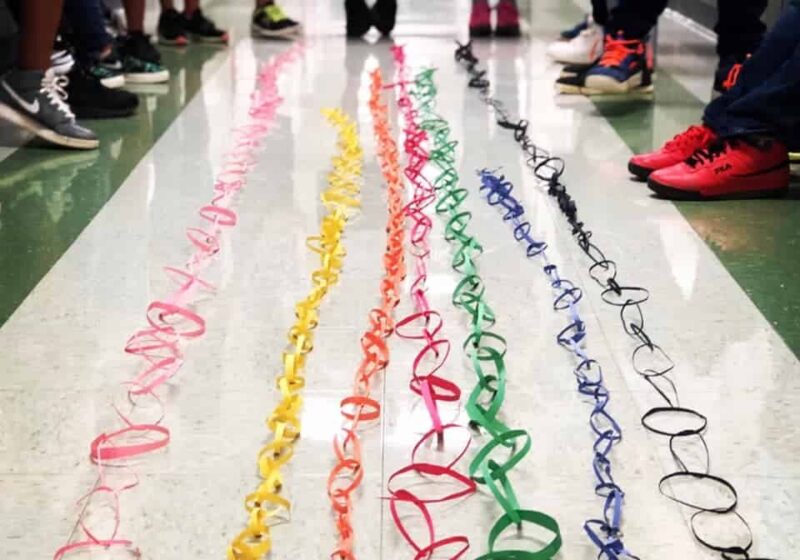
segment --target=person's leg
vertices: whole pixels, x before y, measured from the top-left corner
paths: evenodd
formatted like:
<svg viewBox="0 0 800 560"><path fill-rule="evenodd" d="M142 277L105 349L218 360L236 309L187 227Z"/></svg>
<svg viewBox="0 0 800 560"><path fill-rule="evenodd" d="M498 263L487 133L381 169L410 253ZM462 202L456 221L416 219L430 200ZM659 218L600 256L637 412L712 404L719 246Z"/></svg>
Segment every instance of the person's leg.
<svg viewBox="0 0 800 560"><path fill-rule="evenodd" d="M519 16L519 10L517 6L516 0L499 0L496 9L497 22L494 33L498 37L517 37L520 35Z"/></svg>
<svg viewBox="0 0 800 560"><path fill-rule="evenodd" d="M668 0L622 0L610 12L606 26L607 33L614 35L621 32L625 39L644 39L649 34L656 24L659 17L666 8Z"/></svg>
<svg viewBox="0 0 800 560"><path fill-rule="evenodd" d="M74 115L65 100L66 96L61 79L56 77L50 66L50 59L57 30L61 18L63 5L62 0L25 0L20 7L20 36L17 68L5 74L0 81L0 116L48 141L62 146L84 149L95 149L100 143L93 132L77 124Z"/></svg>
<svg viewBox="0 0 800 560"><path fill-rule="evenodd" d="M724 122L727 109L733 103L757 89L779 71L787 60L793 56L800 42L800 35L797 31L800 27L800 9L796 7L789 7L765 37L760 46L744 64L736 83L726 94L711 102L705 109L703 120L707 123L719 123Z"/></svg>
<svg viewBox="0 0 800 560"><path fill-rule="evenodd" d="M747 54L753 53L758 47L766 31L766 25L760 20L768 4L768 0L718 0L718 20L715 30L718 36L717 52L720 58L732 56L743 60Z"/></svg>
<svg viewBox="0 0 800 560"><path fill-rule="evenodd" d="M64 0L64 17L72 28L72 33L78 57L83 60L92 59L99 59L110 53L113 40L106 29L101 0Z"/></svg>
<svg viewBox="0 0 800 560"><path fill-rule="evenodd" d="M24 0L21 7L21 33L17 65L21 70L37 70L44 71L50 67L50 56L58 27L61 19L63 4L63 0Z"/></svg>
<svg viewBox="0 0 800 560"><path fill-rule="evenodd" d="M491 20L491 11L488 0L472 0L471 10L469 24L469 32L470 36L475 38L490 37L492 33Z"/></svg>
<svg viewBox="0 0 800 560"><path fill-rule="evenodd" d="M604 26L608 23L609 13L608 5L607 0L591 0L592 10L592 18L596 24Z"/></svg>

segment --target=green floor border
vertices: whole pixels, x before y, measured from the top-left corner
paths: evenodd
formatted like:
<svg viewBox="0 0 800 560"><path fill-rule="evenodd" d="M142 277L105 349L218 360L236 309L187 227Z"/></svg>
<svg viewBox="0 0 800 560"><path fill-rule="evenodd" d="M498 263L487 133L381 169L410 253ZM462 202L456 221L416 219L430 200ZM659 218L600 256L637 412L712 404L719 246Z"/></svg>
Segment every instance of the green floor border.
<svg viewBox="0 0 800 560"><path fill-rule="evenodd" d="M711 202L672 202L712 251L781 337L796 356L800 356L800 275L800 189L793 189L788 198L776 200L754 200ZM654 139L653 134L656 109L664 121L675 123L675 134L700 121L705 103L697 98L667 72L659 68L654 99L633 99L629 101L593 99L594 105L633 153L641 153L658 147L664 139ZM659 98L668 102L657 106Z"/></svg>
<svg viewBox="0 0 800 560"><path fill-rule="evenodd" d="M187 49L162 49L163 63L172 72L169 84L155 84L139 91L140 106L136 115L129 118L85 122L100 136L100 150L79 152L51 148L35 141L19 149L0 162L0 327L6 322L28 295L114 194L137 165L201 89L203 72L211 76L224 62L236 45L225 48L193 44Z"/></svg>

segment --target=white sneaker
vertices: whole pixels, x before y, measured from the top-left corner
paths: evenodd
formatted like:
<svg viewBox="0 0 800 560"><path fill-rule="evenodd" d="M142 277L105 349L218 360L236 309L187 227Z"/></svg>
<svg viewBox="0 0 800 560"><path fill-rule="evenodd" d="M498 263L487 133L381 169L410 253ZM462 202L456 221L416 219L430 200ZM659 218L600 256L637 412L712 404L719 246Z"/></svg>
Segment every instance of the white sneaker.
<svg viewBox="0 0 800 560"><path fill-rule="evenodd" d="M550 44L547 49L547 54L552 58L558 62L568 64L589 64L593 63L602 55L603 45L603 28L589 19L588 26L585 30L581 31L578 36L568 41L557 41Z"/></svg>

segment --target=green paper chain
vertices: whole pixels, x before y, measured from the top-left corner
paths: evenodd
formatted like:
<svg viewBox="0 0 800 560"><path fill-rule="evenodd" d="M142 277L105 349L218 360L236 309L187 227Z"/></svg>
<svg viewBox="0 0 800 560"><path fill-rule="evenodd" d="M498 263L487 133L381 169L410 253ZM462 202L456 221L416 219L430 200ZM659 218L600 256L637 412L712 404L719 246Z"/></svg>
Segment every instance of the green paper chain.
<svg viewBox="0 0 800 560"><path fill-rule="evenodd" d="M483 430L492 437L478 452L469 466L469 474L478 483L486 486L504 512L491 529L488 538L488 552L476 560L550 560L561 548L562 540L558 523L554 518L542 512L521 509L510 479L510 472L532 449L531 437L525 430L510 428L499 418L506 391L507 370L504 359L507 349L505 338L490 330L495 322L495 315L484 298L485 290L475 260L482 252L482 246L467 230L472 214L460 207L468 195L467 190L458 186L459 178L455 169L457 141L450 139L450 128L446 120L436 113L436 88L432 68L418 74L411 95L416 101L421 123L431 142L429 160L437 171L432 183L436 193L436 212L446 220L445 239L454 246L451 267L462 276L452 296L453 304L468 314L471 331L462 346L478 379L466 405L471 427L477 431ZM515 524L520 533L525 522L550 532L550 537L537 550L495 550L497 542L507 528ZM508 455L504 460L499 455Z"/></svg>

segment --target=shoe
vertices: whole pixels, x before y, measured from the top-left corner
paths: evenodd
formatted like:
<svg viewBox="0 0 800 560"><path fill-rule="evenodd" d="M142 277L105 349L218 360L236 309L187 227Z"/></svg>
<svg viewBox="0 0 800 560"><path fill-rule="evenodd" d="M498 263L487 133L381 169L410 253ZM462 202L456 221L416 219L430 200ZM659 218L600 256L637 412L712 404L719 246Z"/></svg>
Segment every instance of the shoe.
<svg viewBox="0 0 800 560"><path fill-rule="evenodd" d="M57 76L62 76L68 74L75 62L70 51L66 48L56 48L51 54L51 67Z"/></svg>
<svg viewBox="0 0 800 560"><path fill-rule="evenodd" d="M254 11L251 24L251 34L257 37L268 38L291 38L297 35L301 32L301 25L297 22L287 17L281 8L275 4L270 4L258 8Z"/></svg>
<svg viewBox="0 0 800 560"><path fill-rule="evenodd" d="M547 54L556 61L565 64L592 64L597 61L602 53L603 37L603 28L590 20L588 26L575 37L567 41L556 41L550 44L547 49Z"/></svg>
<svg viewBox="0 0 800 560"><path fill-rule="evenodd" d="M560 36L562 40L568 41L573 39L579 35L583 31L587 28L589 24L589 20L591 16L587 16L587 17L577 24L572 28L561 31Z"/></svg>
<svg viewBox="0 0 800 560"><path fill-rule="evenodd" d="M139 103L137 96L127 91L111 89L103 85L102 81L83 68L76 64L68 76L69 80L66 89L72 110L78 118L94 119L127 117L134 113Z"/></svg>
<svg viewBox="0 0 800 560"><path fill-rule="evenodd" d="M499 0L496 9L496 14L497 20L494 35L497 37L520 37L519 12L515 0Z"/></svg>
<svg viewBox="0 0 800 560"><path fill-rule="evenodd" d="M485 37L490 37L492 33L491 22L491 11L487 0L478 0L473 2L470 16L469 29L470 37L478 38Z"/></svg>
<svg viewBox="0 0 800 560"><path fill-rule="evenodd" d="M569 76L573 76L581 74L585 75L588 71L597 61L592 62L587 64L568 64L562 67L560 74L561 77Z"/></svg>
<svg viewBox="0 0 800 560"><path fill-rule="evenodd" d="M96 60L86 63L85 70L91 75L98 79L104 87L111 89L122 88L125 84L125 76L123 70L123 62L113 53L102 60Z"/></svg>
<svg viewBox="0 0 800 560"><path fill-rule="evenodd" d="M169 71L159 64L146 61L140 59L132 56L125 56L123 59L123 69L124 79L126 84L155 84L169 81Z"/></svg>
<svg viewBox="0 0 800 560"><path fill-rule="evenodd" d="M621 94L636 91L652 91L652 70L648 63L648 51L645 40L633 39L625 39L620 31L616 36L610 35L605 36L604 51L599 61L586 73L585 86L591 93L608 94Z"/></svg>
<svg viewBox="0 0 800 560"><path fill-rule="evenodd" d="M652 172L675 165L684 161L697 151L707 148L715 141L717 137L713 130L704 125L690 127L667 142L659 150L633 156L629 161L628 168L631 174L640 179L646 180Z"/></svg>
<svg viewBox="0 0 800 560"><path fill-rule="evenodd" d="M159 44L174 46L184 46L188 45L187 33L185 28L186 20L183 15L173 8L162 11L159 18L157 29L158 40Z"/></svg>
<svg viewBox="0 0 800 560"><path fill-rule="evenodd" d="M196 42L215 44L227 44L229 40L229 36L227 32L217 28L213 22L205 16L201 9L197 8L189 17L184 16L185 24L185 29L191 39Z"/></svg>
<svg viewBox="0 0 800 560"><path fill-rule="evenodd" d="M748 54L744 57L728 56L720 58L719 64L715 73L712 98L718 97L733 88L737 82L744 62L751 56Z"/></svg>
<svg viewBox="0 0 800 560"><path fill-rule="evenodd" d="M149 36L140 32L136 32L122 38L119 47L119 51L123 58L129 56L140 60L146 62L159 65L161 64L161 54L154 46Z"/></svg>
<svg viewBox="0 0 800 560"><path fill-rule="evenodd" d="M704 149L698 150L685 162L653 172L648 179L648 187L661 197L673 199L690 200L775 197L783 195L789 190L790 172L787 148L779 140L760 137L742 137L721 140Z"/></svg>
<svg viewBox="0 0 800 560"><path fill-rule="evenodd" d="M795 163L800 163L800 152L790 152L789 155L790 162Z"/></svg>
<svg viewBox="0 0 800 560"><path fill-rule="evenodd" d="M98 147L99 142L94 132L77 124L75 117L66 101L67 97L64 87L68 80L62 76L56 76L51 68L45 72L16 70L9 72L0 79L0 118L4 118L49 142L66 147L80 149L93 149Z"/></svg>
<svg viewBox="0 0 800 560"><path fill-rule="evenodd" d="M373 25L380 31L383 36L389 36L395 26L397 9L397 0L377 0L371 11Z"/></svg>
<svg viewBox="0 0 800 560"><path fill-rule="evenodd" d="M345 0L346 22L346 33L348 38L359 38L366 34L372 25L372 15L364 0Z"/></svg>

